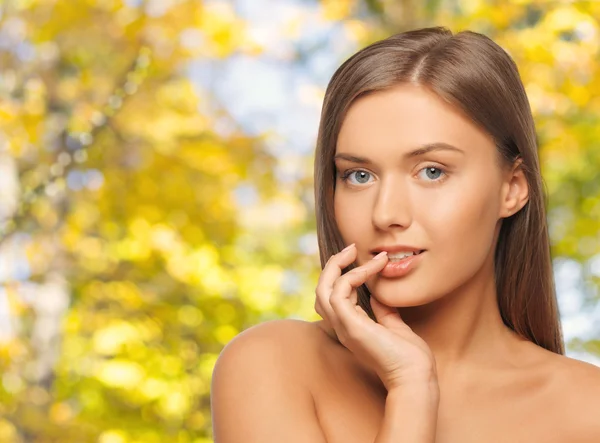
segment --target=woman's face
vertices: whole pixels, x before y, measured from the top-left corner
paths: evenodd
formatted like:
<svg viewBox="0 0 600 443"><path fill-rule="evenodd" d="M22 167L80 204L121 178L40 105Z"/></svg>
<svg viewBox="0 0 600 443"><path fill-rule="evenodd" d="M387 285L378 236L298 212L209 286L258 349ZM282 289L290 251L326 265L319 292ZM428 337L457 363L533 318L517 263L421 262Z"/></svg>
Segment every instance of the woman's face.
<svg viewBox="0 0 600 443"><path fill-rule="evenodd" d="M371 278L367 283L371 293L386 305L398 307L417 306L431 302L461 286L480 272L493 274L493 252L500 219L511 214L506 202L511 182L496 161L496 148L491 138L456 109L425 88L404 83L388 91L374 93L360 98L350 108L341 128L336 149L336 186L334 204L336 220L345 244L356 243L358 251L357 265L362 264L382 250L407 249L425 250L415 257L398 261L392 259L383 272ZM434 149L425 149L427 145L434 145Z"/></svg>

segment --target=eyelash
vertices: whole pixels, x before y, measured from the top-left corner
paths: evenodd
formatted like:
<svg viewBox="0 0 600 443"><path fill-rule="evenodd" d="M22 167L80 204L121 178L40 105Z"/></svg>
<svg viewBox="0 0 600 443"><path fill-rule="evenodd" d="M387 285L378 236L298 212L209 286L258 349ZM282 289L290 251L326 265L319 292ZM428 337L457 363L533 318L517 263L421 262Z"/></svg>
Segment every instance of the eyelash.
<svg viewBox="0 0 600 443"><path fill-rule="evenodd" d="M422 168L418 171L419 173L424 170L430 169L434 169L438 170L442 172L442 176L436 180L429 180L430 183L438 184L446 180L448 174L445 169L435 165L429 165ZM373 175L372 173L363 169L351 169L344 172L340 177L340 178L344 183L348 182L350 175L356 172L363 171ZM358 185L351 183L353 185L358 186Z"/></svg>

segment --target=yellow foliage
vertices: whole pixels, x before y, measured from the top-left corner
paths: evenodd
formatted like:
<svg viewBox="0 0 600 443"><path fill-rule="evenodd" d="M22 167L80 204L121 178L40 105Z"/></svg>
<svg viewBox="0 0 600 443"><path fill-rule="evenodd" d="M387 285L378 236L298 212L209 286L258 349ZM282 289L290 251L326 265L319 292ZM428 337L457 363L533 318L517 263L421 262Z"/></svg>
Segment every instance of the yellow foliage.
<svg viewBox="0 0 600 443"><path fill-rule="evenodd" d="M171 386L167 392L162 396L158 403L158 412L166 418L181 418L189 411L190 407L189 397L184 389L180 387Z"/></svg>
<svg viewBox="0 0 600 443"><path fill-rule="evenodd" d="M159 378L149 377L139 384L138 391L148 400L154 400L160 398L168 392L169 388L169 384L164 380Z"/></svg>
<svg viewBox="0 0 600 443"><path fill-rule="evenodd" d="M126 433L120 430L112 429L111 430L107 430L101 433L98 440L98 443L126 443L127 441Z"/></svg>
<svg viewBox="0 0 600 443"><path fill-rule="evenodd" d="M56 423L63 424L69 420L74 416L74 412L70 406L65 402L62 402L51 405L53 406L50 408L50 419Z"/></svg>
<svg viewBox="0 0 600 443"><path fill-rule="evenodd" d="M222 2L212 2L204 5L198 14L197 25L204 37L202 45L197 52L198 55L209 57L223 58L229 56L244 40L244 33L245 23L236 17L233 7L230 3Z"/></svg>
<svg viewBox="0 0 600 443"><path fill-rule="evenodd" d="M349 16L352 12L356 5L356 0L323 0L321 3L323 17L327 20L334 21L339 21L343 20Z"/></svg>
<svg viewBox="0 0 600 443"><path fill-rule="evenodd" d="M130 390L135 389L142 381L146 374L144 367L137 363L123 359L114 359L99 363L96 373L96 378L107 386L115 388L120 388Z"/></svg>
<svg viewBox="0 0 600 443"><path fill-rule="evenodd" d="M4 442L10 443L18 441L18 434L16 429L14 425L8 420L0 419L0 440Z"/></svg>
<svg viewBox="0 0 600 443"><path fill-rule="evenodd" d="M226 324L222 325L216 327L214 331L214 335L219 343L223 345L227 344L230 341L241 331L230 325Z"/></svg>
<svg viewBox="0 0 600 443"><path fill-rule="evenodd" d="M347 20L343 23L348 33L352 38L355 41L359 44L362 44L362 42L365 42L369 34L369 30L366 24L359 20Z"/></svg>
<svg viewBox="0 0 600 443"><path fill-rule="evenodd" d="M140 331L131 324L124 321L115 321L96 331L93 337L93 348L96 353L103 355L112 355L118 353L125 344L143 339L142 338Z"/></svg>
<svg viewBox="0 0 600 443"><path fill-rule="evenodd" d="M283 276L283 270L278 266L272 265L258 267L256 266L244 266L237 270L237 276L240 298L244 303L253 308L262 311L270 311L274 309L281 294L280 287Z"/></svg>

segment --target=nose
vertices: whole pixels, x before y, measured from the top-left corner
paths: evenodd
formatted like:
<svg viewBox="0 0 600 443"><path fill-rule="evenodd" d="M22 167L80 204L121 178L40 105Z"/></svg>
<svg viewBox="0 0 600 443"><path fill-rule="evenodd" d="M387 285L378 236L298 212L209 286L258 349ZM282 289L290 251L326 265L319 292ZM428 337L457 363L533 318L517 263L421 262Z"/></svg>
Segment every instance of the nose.
<svg viewBox="0 0 600 443"><path fill-rule="evenodd" d="M394 228L407 228L412 221L411 203L407 185L399 179L394 179L389 176L387 180L381 180L376 197L372 213L372 222L374 226L381 230L388 230Z"/></svg>

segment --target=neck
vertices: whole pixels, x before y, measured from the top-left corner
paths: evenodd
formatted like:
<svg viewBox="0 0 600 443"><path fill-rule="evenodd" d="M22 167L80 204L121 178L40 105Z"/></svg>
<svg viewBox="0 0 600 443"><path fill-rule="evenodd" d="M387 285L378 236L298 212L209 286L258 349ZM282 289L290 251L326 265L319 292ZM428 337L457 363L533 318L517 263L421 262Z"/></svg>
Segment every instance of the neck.
<svg viewBox="0 0 600 443"><path fill-rule="evenodd" d="M397 308L401 317L429 346L435 357L438 376L441 384L445 378L464 373L468 369L480 370L484 368L491 369L498 369L507 364L513 366L518 357L517 348L525 341L503 323L498 306L492 265L486 267L467 284L431 303L422 306Z"/></svg>

